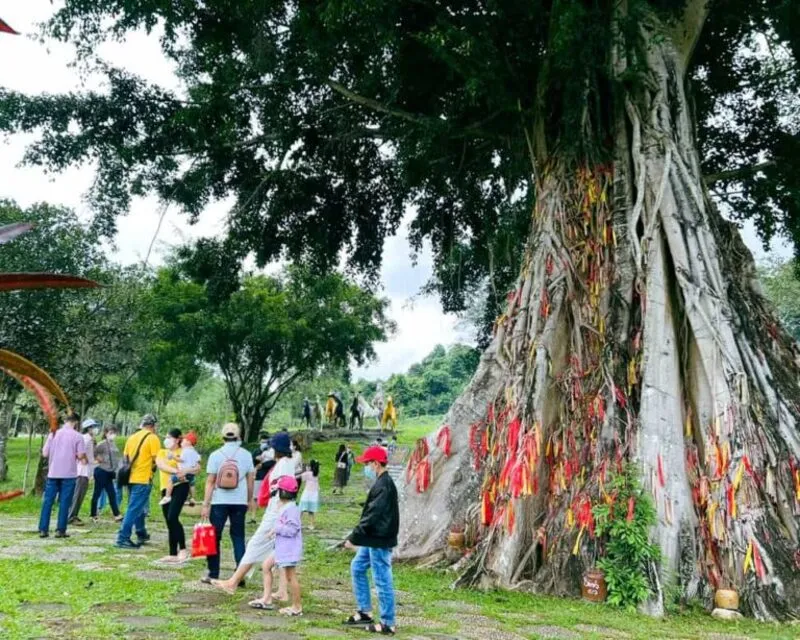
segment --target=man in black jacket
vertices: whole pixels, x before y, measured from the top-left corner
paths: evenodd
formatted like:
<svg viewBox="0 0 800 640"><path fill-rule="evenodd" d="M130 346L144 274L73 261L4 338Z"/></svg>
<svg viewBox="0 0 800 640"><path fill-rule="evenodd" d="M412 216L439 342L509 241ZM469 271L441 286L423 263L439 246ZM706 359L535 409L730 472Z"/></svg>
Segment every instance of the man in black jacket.
<svg viewBox="0 0 800 640"><path fill-rule="evenodd" d="M345 543L345 548L357 551L351 565L351 571L354 594L359 610L344 623L350 625L365 625L366 631L387 635L394 635L396 631L395 620L395 603L392 573L392 549L396 546L399 522L398 494L393 481L387 471L388 458L386 450L380 446L371 446L355 461L365 464L365 475L369 478L374 478L374 483L369 493L359 522ZM371 615L370 589L367 572L371 567L380 605L380 620L377 624Z"/></svg>

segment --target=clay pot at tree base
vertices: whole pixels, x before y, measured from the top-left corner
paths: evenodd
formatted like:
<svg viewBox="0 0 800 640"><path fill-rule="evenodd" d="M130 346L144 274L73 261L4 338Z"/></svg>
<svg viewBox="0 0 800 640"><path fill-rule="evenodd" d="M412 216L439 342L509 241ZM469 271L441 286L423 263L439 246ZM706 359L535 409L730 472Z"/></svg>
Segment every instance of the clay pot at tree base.
<svg viewBox="0 0 800 640"><path fill-rule="evenodd" d="M459 527L453 527L450 532L448 539L448 544L451 548L458 549L463 549L465 545L465 534L463 528Z"/></svg>
<svg viewBox="0 0 800 640"><path fill-rule="evenodd" d="M593 602L604 602L607 595L607 587L603 571L597 568L590 568L583 575L581 583L581 589L582 597L587 600Z"/></svg>
<svg viewBox="0 0 800 640"><path fill-rule="evenodd" d="M718 589L715 593L715 605L717 608L734 611L738 610L739 602L739 597L737 591L730 589Z"/></svg>

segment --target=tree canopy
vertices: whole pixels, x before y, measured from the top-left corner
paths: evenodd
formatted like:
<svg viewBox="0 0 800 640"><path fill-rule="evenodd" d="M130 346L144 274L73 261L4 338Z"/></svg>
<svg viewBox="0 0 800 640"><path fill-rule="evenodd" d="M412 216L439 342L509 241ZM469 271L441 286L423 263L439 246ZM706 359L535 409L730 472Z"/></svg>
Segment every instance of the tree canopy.
<svg viewBox="0 0 800 640"><path fill-rule="evenodd" d="M197 279L195 263L185 259L159 271L154 289L153 311L164 325L168 342L180 345L183 353L195 359L218 367L225 381L230 401L247 440L255 438L269 413L286 390L296 381L325 367L348 366L351 360L360 364L374 355L373 343L384 339L394 326L385 316L388 301L375 297L335 272L321 277L299 267L291 268L276 276L242 274L234 290L221 295L210 280Z"/></svg>
<svg viewBox="0 0 800 640"><path fill-rule="evenodd" d="M384 237L395 232L405 211L414 211L410 239L417 250L428 239L434 248L435 272L429 288L439 293L447 310L462 310L478 290L490 298L488 316L494 317L519 269L533 197L530 153L574 143L601 160L609 148L612 45L621 36L632 50L650 11L666 22L694 11L697 17L686 39L703 168L711 185L736 219L753 219L764 241L780 233L800 243L797 98L800 10L793 0L630 0L622 5L608 0L480 2L354 2L348 1L230 3L222 0L167 3L156 0L67 0L44 27L45 37L75 44L81 63L107 77L105 90L32 97L5 90L0 93L0 130L38 133L25 159L55 170L92 161L98 168L92 196L100 229L113 230L115 215L127 209L131 196L152 192L196 217L212 198L236 197L229 221L229 250L239 259L252 250L262 265L280 256L331 269L345 250L350 265L374 277L379 268ZM122 38L139 28L158 35L165 55L175 63L182 86L176 91L166 90L96 58L100 42ZM645 82L634 65L623 82Z"/></svg>

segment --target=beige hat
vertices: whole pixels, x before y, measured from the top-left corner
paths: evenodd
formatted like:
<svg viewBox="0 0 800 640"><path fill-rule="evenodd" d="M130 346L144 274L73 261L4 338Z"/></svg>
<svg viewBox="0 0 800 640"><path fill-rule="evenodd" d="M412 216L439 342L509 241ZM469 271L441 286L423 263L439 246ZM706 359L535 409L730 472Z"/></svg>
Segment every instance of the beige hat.
<svg viewBox="0 0 800 640"><path fill-rule="evenodd" d="M240 436L240 431L239 426L235 423L226 423L222 428L222 437L225 439L238 439Z"/></svg>

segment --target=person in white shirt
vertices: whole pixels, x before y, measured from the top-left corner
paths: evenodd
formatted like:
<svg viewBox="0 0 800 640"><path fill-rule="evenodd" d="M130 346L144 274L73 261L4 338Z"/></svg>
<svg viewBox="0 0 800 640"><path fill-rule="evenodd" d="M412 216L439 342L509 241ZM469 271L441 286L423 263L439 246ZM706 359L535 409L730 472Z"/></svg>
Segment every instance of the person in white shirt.
<svg viewBox="0 0 800 640"><path fill-rule="evenodd" d="M69 524L83 524L79 517L79 513L88 490L89 480L93 474L95 465L94 450L94 437L98 424L95 420L90 418L83 421L81 426L86 452L86 462L80 461L78 464L78 474L77 478L69 515Z"/></svg>

